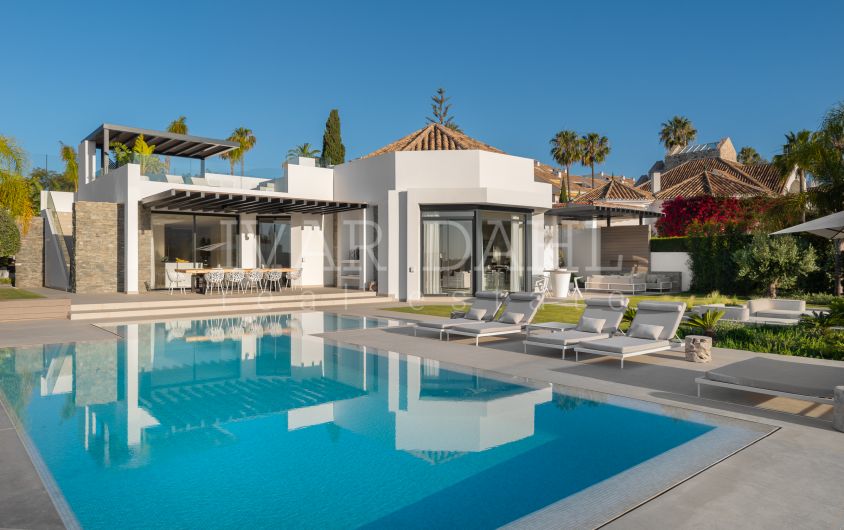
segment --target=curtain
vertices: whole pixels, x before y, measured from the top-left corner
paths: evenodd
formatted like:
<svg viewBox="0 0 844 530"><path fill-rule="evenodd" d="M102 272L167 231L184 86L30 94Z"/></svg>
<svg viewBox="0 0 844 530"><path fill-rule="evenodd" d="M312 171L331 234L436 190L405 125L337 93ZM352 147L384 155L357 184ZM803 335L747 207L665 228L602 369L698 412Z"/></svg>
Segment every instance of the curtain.
<svg viewBox="0 0 844 530"><path fill-rule="evenodd" d="M440 223L436 222L423 222L423 294L441 294L441 284L440 277L441 273L440 254Z"/></svg>
<svg viewBox="0 0 844 530"><path fill-rule="evenodd" d="M513 219L510 223L510 290L521 290L523 285L525 244L524 239L524 225L523 221Z"/></svg>

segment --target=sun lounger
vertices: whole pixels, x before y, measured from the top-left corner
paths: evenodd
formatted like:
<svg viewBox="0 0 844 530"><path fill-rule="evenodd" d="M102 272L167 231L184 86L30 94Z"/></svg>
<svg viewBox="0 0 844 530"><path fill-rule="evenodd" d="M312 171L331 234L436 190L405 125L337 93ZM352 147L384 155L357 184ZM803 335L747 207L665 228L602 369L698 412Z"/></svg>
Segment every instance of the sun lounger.
<svg viewBox="0 0 844 530"><path fill-rule="evenodd" d="M545 294L532 292L518 292L508 294L503 312L497 319L488 322L459 325L445 330L448 340L453 335L475 337L475 344L478 345L479 338L484 337L512 334L522 332L524 326L531 323L543 302Z"/></svg>
<svg viewBox="0 0 844 530"><path fill-rule="evenodd" d="M674 337L681 322L687 304L680 302L643 302L638 303L636 315L626 335L607 339L591 341L584 345L575 346L576 361L580 353L587 353L620 358L622 369L625 358L658 352L670 349L670 339Z"/></svg>
<svg viewBox="0 0 844 530"><path fill-rule="evenodd" d="M817 403L832 404L835 386L844 385L844 367L821 365L773 359L764 357L755 357L708 371L703 377L696 378L698 396L700 396L700 386L705 385L728 388L769 395L780 396Z"/></svg>
<svg viewBox="0 0 844 530"><path fill-rule="evenodd" d="M477 324L481 321L489 322L495 317L505 298L503 293L488 291L480 291L476 295L470 308L461 317L445 319L439 321L427 322L418 322L414 328L414 336L420 330L435 332L439 334L439 338L442 339L442 335L445 330L459 325Z"/></svg>
<svg viewBox="0 0 844 530"><path fill-rule="evenodd" d="M576 326L567 325L558 332L539 334L529 334L523 342L526 354L528 345L557 349L561 350L562 358L565 359L566 349L582 342L592 341L609 338L617 331L629 301L628 299L606 298L594 298L586 300L586 308L580 320ZM540 324L539 326L554 326L550 329L565 325L558 323Z"/></svg>

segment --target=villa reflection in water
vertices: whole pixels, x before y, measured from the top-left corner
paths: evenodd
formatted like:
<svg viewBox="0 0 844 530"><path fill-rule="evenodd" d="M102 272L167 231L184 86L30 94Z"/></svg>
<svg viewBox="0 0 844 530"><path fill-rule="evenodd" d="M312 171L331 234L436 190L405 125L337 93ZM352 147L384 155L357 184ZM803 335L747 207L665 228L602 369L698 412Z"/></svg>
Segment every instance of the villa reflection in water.
<svg viewBox="0 0 844 530"><path fill-rule="evenodd" d="M479 452L534 435L535 406L553 400L551 385L534 387L441 367L437 361L389 352L381 354L361 348L335 345L314 334L348 328L385 326L385 321L316 313L137 324L114 327L123 340L21 348L15 354L13 371L19 378L41 386L31 390L43 398L66 396L62 417L77 419L85 449L104 465L142 465L156 445L177 443L181 437L193 447L234 443L237 438L226 429L231 423L272 416L286 420L287 432L323 424L371 438L434 464L472 452ZM17 397L25 407L25 389Z"/></svg>

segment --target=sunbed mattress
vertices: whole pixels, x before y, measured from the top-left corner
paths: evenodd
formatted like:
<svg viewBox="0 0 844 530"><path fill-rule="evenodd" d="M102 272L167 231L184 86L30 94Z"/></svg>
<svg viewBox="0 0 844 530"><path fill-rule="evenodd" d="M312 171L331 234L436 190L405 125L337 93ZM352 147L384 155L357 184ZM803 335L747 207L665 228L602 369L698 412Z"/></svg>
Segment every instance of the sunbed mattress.
<svg viewBox="0 0 844 530"><path fill-rule="evenodd" d="M761 357L756 357L711 370L706 373L706 378L713 381L805 396L832 398L834 386L844 385L844 368L839 367L783 361Z"/></svg>

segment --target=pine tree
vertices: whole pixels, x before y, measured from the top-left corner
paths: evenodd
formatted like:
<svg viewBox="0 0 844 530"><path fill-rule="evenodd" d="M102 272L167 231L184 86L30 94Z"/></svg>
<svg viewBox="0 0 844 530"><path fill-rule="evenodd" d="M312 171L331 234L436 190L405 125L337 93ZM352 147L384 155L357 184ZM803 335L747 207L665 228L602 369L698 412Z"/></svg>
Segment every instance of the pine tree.
<svg viewBox="0 0 844 530"><path fill-rule="evenodd" d="M345 147L342 142L341 137L341 127L338 109L332 109L326 122L323 138L322 157L323 162L327 165L336 165L344 163L345 159Z"/></svg>
<svg viewBox="0 0 844 530"><path fill-rule="evenodd" d="M444 88L438 88L435 95L431 97L432 103L431 103L433 118L430 117L426 118L428 123L438 123L458 132L462 132L461 128L454 120L453 116L447 116L452 106L448 102L451 98L446 96Z"/></svg>

